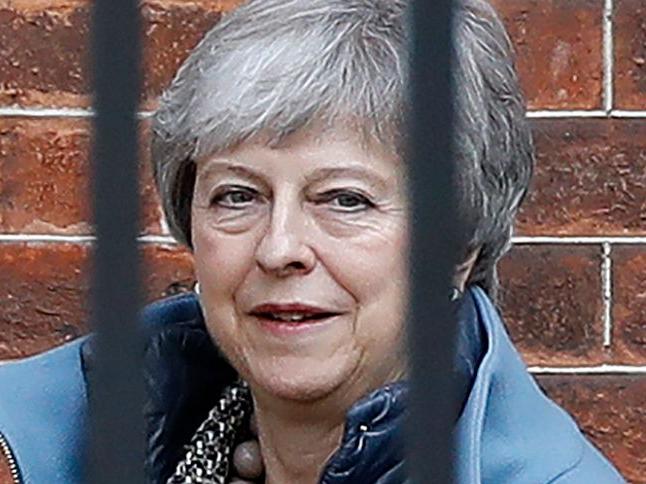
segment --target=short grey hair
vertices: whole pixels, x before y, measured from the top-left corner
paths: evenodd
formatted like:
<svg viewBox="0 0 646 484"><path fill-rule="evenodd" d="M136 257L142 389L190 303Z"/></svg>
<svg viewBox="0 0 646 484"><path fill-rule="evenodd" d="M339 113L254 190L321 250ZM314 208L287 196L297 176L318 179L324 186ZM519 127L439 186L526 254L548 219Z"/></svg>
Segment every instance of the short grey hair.
<svg viewBox="0 0 646 484"><path fill-rule="evenodd" d="M407 108L409 34L406 25L408 2L404 0L308 0L306 8L301 0L250 0L223 18L204 38L180 68L170 87L165 91L153 119L152 157L155 178L171 233L181 242L191 247L191 208L195 179L195 161L229 149L261 133L275 144L289 135L319 123L332 126L354 119L361 137L373 138L399 154L407 141L405 119ZM534 156L530 131L525 118L525 106L514 65L511 44L503 26L492 7L483 0L459 0L455 14L456 61L454 66L456 122L455 138L459 211L467 226L468 250L481 249L468 283L481 285L494 299L497 288L496 264L510 246L515 215L527 190L531 176Z"/></svg>

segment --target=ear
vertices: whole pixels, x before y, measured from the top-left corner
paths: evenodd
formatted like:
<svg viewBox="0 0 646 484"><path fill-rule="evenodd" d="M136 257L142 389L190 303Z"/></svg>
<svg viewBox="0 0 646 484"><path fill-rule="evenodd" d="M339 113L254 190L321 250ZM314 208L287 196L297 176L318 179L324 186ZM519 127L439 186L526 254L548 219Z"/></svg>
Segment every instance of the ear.
<svg viewBox="0 0 646 484"><path fill-rule="evenodd" d="M478 256L481 250L481 247L478 247L467 254L467 255L463 262L458 265L455 270L453 281L454 287L458 288L462 292L464 292L466 283L472 271Z"/></svg>

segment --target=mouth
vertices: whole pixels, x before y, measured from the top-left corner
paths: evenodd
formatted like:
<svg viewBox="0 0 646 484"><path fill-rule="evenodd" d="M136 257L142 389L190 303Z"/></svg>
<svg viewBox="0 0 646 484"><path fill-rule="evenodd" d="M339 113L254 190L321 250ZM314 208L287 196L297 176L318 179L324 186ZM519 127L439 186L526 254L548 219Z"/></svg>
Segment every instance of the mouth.
<svg viewBox="0 0 646 484"><path fill-rule="evenodd" d="M296 304L265 304L255 308L249 314L253 316L263 323L284 328L293 328L325 322L341 314L340 312L331 311L315 307Z"/></svg>

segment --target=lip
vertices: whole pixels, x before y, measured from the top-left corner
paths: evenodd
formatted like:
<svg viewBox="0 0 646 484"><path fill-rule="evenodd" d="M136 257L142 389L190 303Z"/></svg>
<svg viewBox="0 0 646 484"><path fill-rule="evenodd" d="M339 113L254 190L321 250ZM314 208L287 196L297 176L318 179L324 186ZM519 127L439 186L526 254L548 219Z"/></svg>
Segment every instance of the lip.
<svg viewBox="0 0 646 484"><path fill-rule="evenodd" d="M319 328L324 328L332 322L339 316L344 313L303 303L265 303L255 306L249 313L250 316L254 317L259 324L263 329L276 336L283 337L301 334L313 331ZM307 316L314 316L324 314L328 316L316 319L306 319L296 322L279 321L271 318L263 317L263 313L271 313L273 312L299 312L303 313Z"/></svg>
<svg viewBox="0 0 646 484"><path fill-rule="evenodd" d="M335 322L342 314L336 313L322 319L316 319L299 322L286 322L265 318L259 315L251 315L262 329L276 337L283 338L315 333L319 330L323 330Z"/></svg>
<svg viewBox="0 0 646 484"><path fill-rule="evenodd" d="M256 306L251 310L249 314L256 316L260 313L277 312L301 312L309 315L313 315L325 313L329 313L337 315L341 313L337 311L301 303L265 303Z"/></svg>

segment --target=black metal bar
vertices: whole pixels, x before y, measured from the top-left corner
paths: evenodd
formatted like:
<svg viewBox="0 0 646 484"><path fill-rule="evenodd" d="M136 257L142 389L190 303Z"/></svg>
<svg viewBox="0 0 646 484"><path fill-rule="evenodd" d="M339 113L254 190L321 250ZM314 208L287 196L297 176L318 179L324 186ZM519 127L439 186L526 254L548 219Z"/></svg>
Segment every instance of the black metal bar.
<svg viewBox="0 0 646 484"><path fill-rule="evenodd" d="M143 411L143 382L140 372L141 347L137 329L140 297L137 245L138 221L138 143L136 114L139 100L140 24L137 0L95 0L93 30L94 94L95 121L93 164L94 211L97 240L93 257L94 275L92 317L96 338L95 343L96 365L90 387L90 446L88 480L93 483L143 483L144 442Z"/></svg>
<svg viewBox="0 0 646 484"><path fill-rule="evenodd" d="M409 157L409 187L412 194L412 225L410 263L409 347L412 355L411 373L410 418L408 428L408 464L413 483L453 483L453 442L455 386L451 376L456 331L449 300L452 273L459 255L460 241L453 181L452 128L453 123L451 74L452 44L452 2L448 0L417 0L412 3L409 21L412 29L411 62L411 109L408 128L411 138Z"/></svg>

